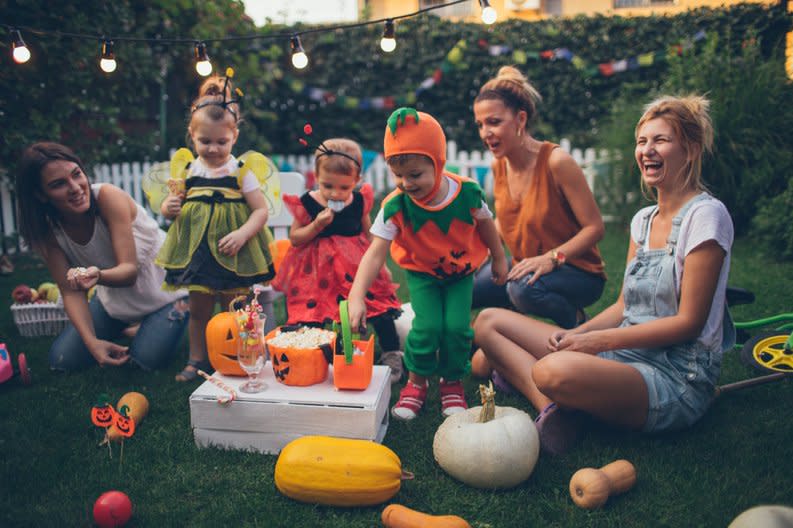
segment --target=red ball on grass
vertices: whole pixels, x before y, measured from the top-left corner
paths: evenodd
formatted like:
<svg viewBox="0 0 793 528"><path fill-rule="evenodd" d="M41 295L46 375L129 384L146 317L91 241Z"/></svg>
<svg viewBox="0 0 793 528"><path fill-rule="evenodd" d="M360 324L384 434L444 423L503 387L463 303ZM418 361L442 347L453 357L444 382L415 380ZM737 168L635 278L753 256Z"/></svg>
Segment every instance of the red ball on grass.
<svg viewBox="0 0 793 528"><path fill-rule="evenodd" d="M93 511L94 521L99 527L104 528L120 527L125 525L131 517L132 513L132 504L128 496L124 492L114 490L106 492L99 496L94 504Z"/></svg>

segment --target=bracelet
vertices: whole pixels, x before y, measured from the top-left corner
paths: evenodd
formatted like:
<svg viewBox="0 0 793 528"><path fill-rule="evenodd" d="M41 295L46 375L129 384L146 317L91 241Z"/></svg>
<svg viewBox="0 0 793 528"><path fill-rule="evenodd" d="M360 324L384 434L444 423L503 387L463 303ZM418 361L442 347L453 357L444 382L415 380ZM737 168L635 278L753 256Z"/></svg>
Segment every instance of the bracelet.
<svg viewBox="0 0 793 528"><path fill-rule="evenodd" d="M100 284L99 283L101 279L102 274L102 270L101 269L97 267L97 269L98 271L96 284Z"/></svg>
<svg viewBox="0 0 793 528"><path fill-rule="evenodd" d="M561 251L557 249L553 249L551 252L551 258L555 269L561 267L566 261L566 255Z"/></svg>

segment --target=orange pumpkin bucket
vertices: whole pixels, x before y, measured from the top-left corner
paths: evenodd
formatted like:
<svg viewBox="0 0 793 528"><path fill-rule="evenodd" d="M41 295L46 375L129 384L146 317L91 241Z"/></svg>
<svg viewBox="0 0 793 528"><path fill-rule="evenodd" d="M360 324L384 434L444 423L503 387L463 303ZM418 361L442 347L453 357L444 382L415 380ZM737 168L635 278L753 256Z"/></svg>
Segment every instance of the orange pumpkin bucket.
<svg viewBox="0 0 793 528"><path fill-rule="evenodd" d="M269 244L269 249L272 259L274 270L277 273L280 268L280 265L287 253L291 247L290 239L280 239L274 240Z"/></svg>
<svg viewBox="0 0 793 528"><path fill-rule="evenodd" d="M291 386L307 386L323 382L327 379L329 362L328 357L332 356L336 341L335 336L329 344L311 348L298 348L294 346L280 346L271 342L283 332L298 330L297 327L284 326L275 328L266 335L265 340L271 360L275 379L280 383Z"/></svg>
<svg viewBox="0 0 793 528"><path fill-rule="evenodd" d="M358 336L351 333L347 301L340 301L339 307L342 339L342 350L336 350L333 356L333 371L334 385L337 389L364 390L370 385L372 375L374 356L374 338L372 334L367 341L353 338Z"/></svg>

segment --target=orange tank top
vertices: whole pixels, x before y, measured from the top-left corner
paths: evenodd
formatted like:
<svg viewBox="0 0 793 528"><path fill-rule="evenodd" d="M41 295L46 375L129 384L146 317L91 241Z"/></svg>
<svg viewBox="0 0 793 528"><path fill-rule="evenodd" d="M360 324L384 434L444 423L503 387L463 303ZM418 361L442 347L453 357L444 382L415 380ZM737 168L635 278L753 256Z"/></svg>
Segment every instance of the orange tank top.
<svg viewBox="0 0 793 528"><path fill-rule="evenodd" d="M524 195L519 201L513 200L510 194L507 176L507 167L505 159L496 160L493 165L494 181L495 209L501 235L515 261L544 254L566 242L580 231L581 227L574 214L569 203L557 185L549 166L549 159L552 152L558 145L545 141L541 147L529 186ZM596 245L581 255L567 258L567 263L585 271L605 277L604 264Z"/></svg>

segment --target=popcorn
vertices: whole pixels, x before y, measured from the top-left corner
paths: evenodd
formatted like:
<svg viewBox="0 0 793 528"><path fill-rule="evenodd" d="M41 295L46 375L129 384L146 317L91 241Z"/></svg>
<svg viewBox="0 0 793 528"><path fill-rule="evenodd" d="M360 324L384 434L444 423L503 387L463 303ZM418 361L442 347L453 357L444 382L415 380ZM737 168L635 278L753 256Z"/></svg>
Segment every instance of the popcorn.
<svg viewBox="0 0 793 528"><path fill-rule="evenodd" d="M276 347L302 349L308 349L319 348L320 346L332 343L336 336L335 332L318 328L303 327L295 331L287 332L281 332L266 343Z"/></svg>

